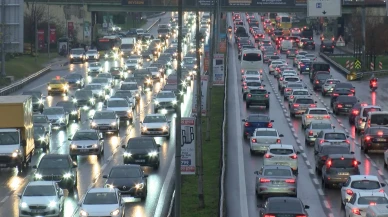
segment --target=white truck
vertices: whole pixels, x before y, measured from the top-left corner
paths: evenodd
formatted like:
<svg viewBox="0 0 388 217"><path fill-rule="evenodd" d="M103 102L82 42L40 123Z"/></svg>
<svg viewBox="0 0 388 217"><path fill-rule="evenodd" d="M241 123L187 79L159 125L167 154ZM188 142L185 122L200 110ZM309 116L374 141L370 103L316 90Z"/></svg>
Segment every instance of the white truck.
<svg viewBox="0 0 388 217"><path fill-rule="evenodd" d="M121 48L122 56L125 57L129 57L131 55L136 53L137 51L137 42L135 37L131 37L127 38L122 38L121 43Z"/></svg>
<svg viewBox="0 0 388 217"><path fill-rule="evenodd" d="M32 96L26 95L15 95L13 96L0 96L0 164L0 168L8 168L17 167L19 172L22 172L28 165L31 161L35 149L33 123L32 117L33 113L32 106Z"/></svg>
<svg viewBox="0 0 388 217"><path fill-rule="evenodd" d="M388 208L387 204L377 204L375 205L370 205L366 211L366 217L388 217Z"/></svg>

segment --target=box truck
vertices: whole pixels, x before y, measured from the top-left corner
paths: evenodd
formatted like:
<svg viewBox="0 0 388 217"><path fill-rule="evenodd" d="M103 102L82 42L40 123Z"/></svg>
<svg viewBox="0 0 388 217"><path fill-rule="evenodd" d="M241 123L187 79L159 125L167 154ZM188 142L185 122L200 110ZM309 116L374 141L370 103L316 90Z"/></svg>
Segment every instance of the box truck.
<svg viewBox="0 0 388 217"><path fill-rule="evenodd" d="M0 96L0 168L6 168L17 167L21 173L28 165L31 161L35 148L34 141L33 122L32 118L33 114L32 103L32 96L26 95L18 95L14 96Z"/></svg>
<svg viewBox="0 0 388 217"><path fill-rule="evenodd" d="M133 54L137 54L137 42L135 37L129 37L125 38L122 38L121 48L122 56L125 58L131 56Z"/></svg>

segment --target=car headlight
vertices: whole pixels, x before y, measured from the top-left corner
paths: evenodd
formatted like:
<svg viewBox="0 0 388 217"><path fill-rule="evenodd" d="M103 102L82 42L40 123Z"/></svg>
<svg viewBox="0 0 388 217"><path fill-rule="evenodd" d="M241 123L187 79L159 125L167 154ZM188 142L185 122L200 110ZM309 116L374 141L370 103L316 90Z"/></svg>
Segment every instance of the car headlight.
<svg viewBox="0 0 388 217"><path fill-rule="evenodd" d="M73 58L75 56L71 55L70 54L70 58Z"/></svg>
<svg viewBox="0 0 388 217"><path fill-rule="evenodd" d="M28 204L26 202L22 202L21 204L21 208L27 208L28 206Z"/></svg>
<svg viewBox="0 0 388 217"><path fill-rule="evenodd" d="M136 184L135 187L137 189L143 189L144 187L144 183L138 183L140 184Z"/></svg>
<svg viewBox="0 0 388 217"><path fill-rule="evenodd" d="M45 137L44 136L40 136L38 140L42 142L45 141Z"/></svg>
<svg viewBox="0 0 388 217"><path fill-rule="evenodd" d="M72 103L76 103L77 101L78 100L74 98L72 101L74 102Z"/></svg>
<svg viewBox="0 0 388 217"><path fill-rule="evenodd" d="M67 84L63 86L63 87L66 91L69 87Z"/></svg>
<svg viewBox="0 0 388 217"><path fill-rule="evenodd" d="M40 104L44 104L44 100L43 99L39 99L38 102Z"/></svg>
<svg viewBox="0 0 388 217"><path fill-rule="evenodd" d="M85 217L89 216L88 215L88 213L86 211L82 210L80 212L80 216Z"/></svg>
<svg viewBox="0 0 388 217"><path fill-rule="evenodd" d="M110 87L111 86L107 85L106 84L105 89L109 89Z"/></svg>
<svg viewBox="0 0 388 217"><path fill-rule="evenodd" d="M104 57L107 58L109 57L108 54L105 54Z"/></svg>
<svg viewBox="0 0 388 217"><path fill-rule="evenodd" d="M15 158L20 154L20 151L18 149L16 150L12 153L12 157Z"/></svg>
<svg viewBox="0 0 388 217"><path fill-rule="evenodd" d="M118 216L120 214L120 210L118 209L115 210L110 213L111 216Z"/></svg>
<svg viewBox="0 0 388 217"><path fill-rule="evenodd" d="M42 179L42 175L38 173L36 173L35 176L36 179Z"/></svg>
<svg viewBox="0 0 388 217"><path fill-rule="evenodd" d="M158 153L155 151L153 151L147 154L151 157L153 157L157 156Z"/></svg>
<svg viewBox="0 0 388 217"><path fill-rule="evenodd" d="M105 188L113 188L115 187L111 184L107 184L106 183Z"/></svg>
<svg viewBox="0 0 388 217"><path fill-rule="evenodd" d="M166 131L170 128L167 126L163 126L162 129L164 131Z"/></svg>
<svg viewBox="0 0 388 217"><path fill-rule="evenodd" d="M114 55L115 60L116 59L120 57L119 56L116 52Z"/></svg>
<svg viewBox="0 0 388 217"><path fill-rule="evenodd" d="M51 86L48 86L47 89L50 90L51 90Z"/></svg>
<svg viewBox="0 0 388 217"><path fill-rule="evenodd" d="M99 91L98 94L99 95L101 96L103 93L102 91Z"/></svg>
<svg viewBox="0 0 388 217"><path fill-rule="evenodd" d="M81 83L78 79L76 82L76 84L80 84Z"/></svg>
<svg viewBox="0 0 388 217"><path fill-rule="evenodd" d="M67 179L71 178L72 174L70 173L65 173L63 176L63 178Z"/></svg>
<svg viewBox="0 0 388 217"><path fill-rule="evenodd" d="M71 144L70 147L72 149L76 149L77 147L77 145L73 144Z"/></svg>
<svg viewBox="0 0 388 217"><path fill-rule="evenodd" d="M147 131L147 127L143 126L142 129L142 131Z"/></svg>
<svg viewBox="0 0 388 217"><path fill-rule="evenodd" d="M50 201L48 207L51 208L55 208L57 206L57 202L53 201Z"/></svg>
<svg viewBox="0 0 388 217"><path fill-rule="evenodd" d="M96 56L95 54L94 58L98 58L97 54Z"/></svg>
<svg viewBox="0 0 388 217"><path fill-rule="evenodd" d="M159 101L155 100L154 102L157 106L159 103Z"/></svg>
<svg viewBox="0 0 388 217"><path fill-rule="evenodd" d="M127 157L131 157L133 155L129 152L124 152L124 156Z"/></svg>
<svg viewBox="0 0 388 217"><path fill-rule="evenodd" d="M63 119L62 117L58 119L59 122L63 122L64 121L64 117Z"/></svg>
<svg viewBox="0 0 388 217"><path fill-rule="evenodd" d="M94 128L97 124L95 122L92 122L91 124Z"/></svg>
<svg viewBox="0 0 388 217"><path fill-rule="evenodd" d="M177 104L177 100L173 100L172 103L172 104L176 105L174 104Z"/></svg>
<svg viewBox="0 0 388 217"><path fill-rule="evenodd" d="M151 83L151 80L149 79L148 78L146 82L149 84Z"/></svg>
<svg viewBox="0 0 388 217"><path fill-rule="evenodd" d="M117 123L116 122L112 122L111 124L112 126L116 126Z"/></svg>
<svg viewBox="0 0 388 217"><path fill-rule="evenodd" d="M92 70L89 68L86 70L89 72Z"/></svg>
<svg viewBox="0 0 388 217"><path fill-rule="evenodd" d="M97 144L93 144L92 147L93 148L98 148L98 145Z"/></svg>
<svg viewBox="0 0 388 217"><path fill-rule="evenodd" d="M103 71L103 68L101 67L100 66L99 71Z"/></svg>
<svg viewBox="0 0 388 217"><path fill-rule="evenodd" d="M171 65L171 62L167 62L167 65Z"/></svg>
<svg viewBox="0 0 388 217"><path fill-rule="evenodd" d="M76 111L72 111L71 114L74 115L78 114L78 112Z"/></svg>

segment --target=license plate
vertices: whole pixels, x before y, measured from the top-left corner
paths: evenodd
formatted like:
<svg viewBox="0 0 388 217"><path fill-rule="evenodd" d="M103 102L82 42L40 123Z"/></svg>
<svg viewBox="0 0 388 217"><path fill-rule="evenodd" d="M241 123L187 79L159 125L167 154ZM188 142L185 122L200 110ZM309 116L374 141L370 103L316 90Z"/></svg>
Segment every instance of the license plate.
<svg viewBox="0 0 388 217"><path fill-rule="evenodd" d="M43 213L45 211L43 210L31 210L33 214L34 213Z"/></svg>
<svg viewBox="0 0 388 217"><path fill-rule="evenodd" d="M154 131L148 132L151 134L159 134L159 132L155 131L157 132Z"/></svg>
<svg viewBox="0 0 388 217"><path fill-rule="evenodd" d="M309 68L306 68L306 70L309 70Z"/></svg>
<svg viewBox="0 0 388 217"><path fill-rule="evenodd" d="M101 130L105 130L109 128L107 127L100 127Z"/></svg>
<svg viewBox="0 0 388 217"><path fill-rule="evenodd" d="M88 149L80 149L80 152L88 152Z"/></svg>
<svg viewBox="0 0 388 217"><path fill-rule="evenodd" d="M339 172L338 175L349 175L349 173L347 172Z"/></svg>
<svg viewBox="0 0 388 217"><path fill-rule="evenodd" d="M140 162L138 163L145 162L145 159L141 159L139 160L135 160L135 162Z"/></svg>
<svg viewBox="0 0 388 217"><path fill-rule="evenodd" d="M317 117L314 119L322 120L324 118L322 117Z"/></svg>
<svg viewBox="0 0 388 217"><path fill-rule="evenodd" d="M346 107L347 107L349 108L354 106L350 105L346 105Z"/></svg>
<svg viewBox="0 0 388 217"><path fill-rule="evenodd" d="M288 163L282 162L277 162L274 164L279 165L288 165Z"/></svg>
<svg viewBox="0 0 388 217"><path fill-rule="evenodd" d="M0 164L0 167L6 167L6 164Z"/></svg>
<svg viewBox="0 0 388 217"><path fill-rule="evenodd" d="M380 142L386 142L386 139L380 138L375 139Z"/></svg>

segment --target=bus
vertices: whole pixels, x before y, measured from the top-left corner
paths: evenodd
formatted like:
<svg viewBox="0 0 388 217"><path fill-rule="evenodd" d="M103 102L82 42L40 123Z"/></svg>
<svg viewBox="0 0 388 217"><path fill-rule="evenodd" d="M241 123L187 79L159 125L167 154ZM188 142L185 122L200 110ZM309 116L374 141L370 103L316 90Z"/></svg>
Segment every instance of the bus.
<svg viewBox="0 0 388 217"><path fill-rule="evenodd" d="M292 21L291 16L287 13L279 13L276 18L277 27L280 28L284 29L282 30L289 29L292 27Z"/></svg>
<svg viewBox="0 0 388 217"><path fill-rule="evenodd" d="M274 25L276 24L277 13L269 13L269 17L267 17L271 20L271 24Z"/></svg>
<svg viewBox="0 0 388 217"><path fill-rule="evenodd" d="M241 56L241 69L242 71L249 70L257 70L261 72L259 73L262 73L264 69L264 60L263 55L261 50L255 49L246 49L248 50L243 50Z"/></svg>
<svg viewBox="0 0 388 217"><path fill-rule="evenodd" d="M106 58L118 58L119 54L119 48L121 44L121 40L119 37L111 36L104 36L103 38L99 38L96 43L97 49L102 57Z"/></svg>

